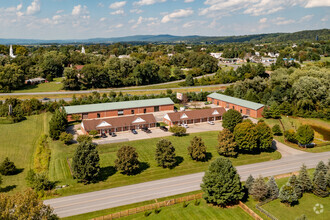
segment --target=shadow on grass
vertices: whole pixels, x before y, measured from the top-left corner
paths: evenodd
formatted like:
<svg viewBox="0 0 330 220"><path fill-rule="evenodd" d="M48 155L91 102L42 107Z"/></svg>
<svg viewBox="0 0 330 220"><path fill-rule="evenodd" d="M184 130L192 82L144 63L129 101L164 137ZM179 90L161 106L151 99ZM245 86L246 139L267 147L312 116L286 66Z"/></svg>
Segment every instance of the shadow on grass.
<svg viewBox="0 0 330 220"><path fill-rule="evenodd" d="M97 181L106 181L110 176L114 175L117 171L115 167L113 166L109 166L105 167L102 167L100 170L100 172L99 177Z"/></svg>
<svg viewBox="0 0 330 220"><path fill-rule="evenodd" d="M184 160L184 158L180 156L177 156L175 157L176 163L172 166L168 168L173 169L177 166L181 164Z"/></svg>
<svg viewBox="0 0 330 220"><path fill-rule="evenodd" d="M141 173L147 169L150 168L150 164L146 162L140 162L139 165L139 169L137 169L134 173L133 171L132 175L136 175Z"/></svg>
<svg viewBox="0 0 330 220"><path fill-rule="evenodd" d="M16 185L10 185L8 186L7 186L3 188L0 187L0 191L1 193L5 193L10 191L16 188L18 186Z"/></svg>
<svg viewBox="0 0 330 220"><path fill-rule="evenodd" d="M212 159L213 156L211 152L206 152L205 156L206 154L206 156L204 160L202 161L205 162L206 162Z"/></svg>

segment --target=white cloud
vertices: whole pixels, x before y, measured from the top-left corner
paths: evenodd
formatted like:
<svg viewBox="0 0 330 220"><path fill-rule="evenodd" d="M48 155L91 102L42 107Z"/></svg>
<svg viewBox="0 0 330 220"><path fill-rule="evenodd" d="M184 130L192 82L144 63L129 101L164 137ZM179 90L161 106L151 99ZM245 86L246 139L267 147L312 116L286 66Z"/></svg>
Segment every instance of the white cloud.
<svg viewBox="0 0 330 220"><path fill-rule="evenodd" d="M119 2L115 2L111 4L110 4L109 8L114 9L122 8L122 7L126 5L126 1L117 1Z"/></svg>
<svg viewBox="0 0 330 220"><path fill-rule="evenodd" d="M261 18L259 21L259 23L266 23L267 22L267 18Z"/></svg>
<svg viewBox="0 0 330 220"><path fill-rule="evenodd" d="M124 11L121 9L115 11L110 13L112 15L119 15L124 14Z"/></svg>
<svg viewBox="0 0 330 220"><path fill-rule="evenodd" d="M305 15L307 16L303 16L299 21L300 22L305 22L310 21L313 17L315 15Z"/></svg>
<svg viewBox="0 0 330 220"><path fill-rule="evenodd" d="M193 10L189 9L181 9L177 10L171 13L164 16L161 21L162 23L166 23L174 19L178 18L187 17L193 14L194 12Z"/></svg>
<svg viewBox="0 0 330 220"><path fill-rule="evenodd" d="M142 0L135 2L132 4L140 6L147 5L152 5L156 3L166 2L166 0Z"/></svg>
<svg viewBox="0 0 330 220"><path fill-rule="evenodd" d="M56 14L59 14L64 12L64 10L60 10L56 11Z"/></svg>
<svg viewBox="0 0 330 220"><path fill-rule="evenodd" d="M99 2L97 6L103 8L104 6L104 5L101 1L100 4Z"/></svg>
<svg viewBox="0 0 330 220"><path fill-rule="evenodd" d="M143 12L143 10L139 9L132 9L131 8L130 13L134 13L139 14Z"/></svg>
<svg viewBox="0 0 330 220"><path fill-rule="evenodd" d="M21 4L17 5L16 10L19 11L21 10L23 5L22 6L22 2Z"/></svg>
<svg viewBox="0 0 330 220"><path fill-rule="evenodd" d="M320 20L323 22L324 22L328 21L329 17L327 14L326 16L325 16Z"/></svg>
<svg viewBox="0 0 330 220"><path fill-rule="evenodd" d="M99 21L102 22L106 20L105 16L104 18L103 16L102 19L101 17Z"/></svg>
<svg viewBox="0 0 330 220"><path fill-rule="evenodd" d="M35 14L40 11L40 1L38 0L34 0L27 8L26 14L28 15L32 15Z"/></svg>
<svg viewBox="0 0 330 220"><path fill-rule="evenodd" d="M135 20L133 19L131 19L127 22L130 24L135 22Z"/></svg>
<svg viewBox="0 0 330 220"><path fill-rule="evenodd" d="M184 0L185 3L189 3L194 2L194 0Z"/></svg>
<svg viewBox="0 0 330 220"><path fill-rule="evenodd" d="M273 20L273 23L277 25L285 25L293 23L295 23L295 20L291 19L287 19L283 17L277 17L277 18Z"/></svg>
<svg viewBox="0 0 330 220"><path fill-rule="evenodd" d="M113 27L118 28L124 27L123 26L123 24L118 24Z"/></svg>
<svg viewBox="0 0 330 220"><path fill-rule="evenodd" d="M159 23L159 19L155 17L149 17L143 18L141 15L136 22L132 27L133 29L138 27L140 24L150 22L146 25L150 26L151 25L155 25ZM131 23L135 22L135 20L133 19L128 22Z"/></svg>
<svg viewBox="0 0 330 220"><path fill-rule="evenodd" d="M325 7L325 6L329 7L330 5L330 0L308 0L306 6L305 4L305 8L321 7Z"/></svg>
<svg viewBox="0 0 330 220"><path fill-rule="evenodd" d="M85 6L77 5L76 7L75 5L72 11L72 15L77 16L84 14L89 14L87 6L83 5Z"/></svg>

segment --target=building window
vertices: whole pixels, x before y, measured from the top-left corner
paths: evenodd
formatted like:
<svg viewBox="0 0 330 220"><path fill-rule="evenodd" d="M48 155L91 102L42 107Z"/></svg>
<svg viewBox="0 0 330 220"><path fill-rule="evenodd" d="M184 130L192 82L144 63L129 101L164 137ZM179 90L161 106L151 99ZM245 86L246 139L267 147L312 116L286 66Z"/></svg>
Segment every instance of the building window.
<svg viewBox="0 0 330 220"><path fill-rule="evenodd" d="M159 106L154 106L154 112L159 112Z"/></svg>
<svg viewBox="0 0 330 220"><path fill-rule="evenodd" d="M226 108L229 108L229 103L226 103Z"/></svg>
<svg viewBox="0 0 330 220"><path fill-rule="evenodd" d="M97 113L97 118L100 118L100 113Z"/></svg>
<svg viewBox="0 0 330 220"><path fill-rule="evenodd" d="M233 107L232 105L232 109L235 109L234 105Z"/></svg>
<svg viewBox="0 0 330 220"><path fill-rule="evenodd" d="M247 109L246 112L247 115L250 115L250 109Z"/></svg>
<svg viewBox="0 0 330 220"><path fill-rule="evenodd" d="M122 110L118 110L118 116L124 115L124 111Z"/></svg>
<svg viewBox="0 0 330 220"><path fill-rule="evenodd" d="M242 113L242 109L240 109L240 113Z"/></svg>
<svg viewBox="0 0 330 220"><path fill-rule="evenodd" d="M219 101L217 101L217 105L219 106Z"/></svg>
<svg viewBox="0 0 330 220"><path fill-rule="evenodd" d="M88 113L83 113L82 115L82 119L88 119Z"/></svg>
<svg viewBox="0 0 330 220"><path fill-rule="evenodd" d="M146 108L145 110L144 108L144 115L147 111Z"/></svg>
<svg viewBox="0 0 330 220"><path fill-rule="evenodd" d="M134 114L134 110L131 110L131 114Z"/></svg>

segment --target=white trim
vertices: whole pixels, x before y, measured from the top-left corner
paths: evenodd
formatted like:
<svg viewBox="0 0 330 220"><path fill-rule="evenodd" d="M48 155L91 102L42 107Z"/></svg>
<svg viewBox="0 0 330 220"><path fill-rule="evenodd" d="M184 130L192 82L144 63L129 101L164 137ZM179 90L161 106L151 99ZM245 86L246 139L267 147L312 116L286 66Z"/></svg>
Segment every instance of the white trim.
<svg viewBox="0 0 330 220"><path fill-rule="evenodd" d="M132 123L136 123L147 122L145 120L139 117L135 119Z"/></svg>
<svg viewBox="0 0 330 220"><path fill-rule="evenodd" d="M98 125L97 124L96 128L100 127L104 127L113 126L105 121L103 121Z"/></svg>
<svg viewBox="0 0 330 220"><path fill-rule="evenodd" d="M213 115L218 114L220 113L216 110L214 110L212 114Z"/></svg>
<svg viewBox="0 0 330 220"><path fill-rule="evenodd" d="M164 117L164 119L168 120L168 121L172 122L169 116L168 115L167 113Z"/></svg>
<svg viewBox="0 0 330 220"><path fill-rule="evenodd" d="M180 118L180 119L187 118L189 117L184 113L183 114Z"/></svg>

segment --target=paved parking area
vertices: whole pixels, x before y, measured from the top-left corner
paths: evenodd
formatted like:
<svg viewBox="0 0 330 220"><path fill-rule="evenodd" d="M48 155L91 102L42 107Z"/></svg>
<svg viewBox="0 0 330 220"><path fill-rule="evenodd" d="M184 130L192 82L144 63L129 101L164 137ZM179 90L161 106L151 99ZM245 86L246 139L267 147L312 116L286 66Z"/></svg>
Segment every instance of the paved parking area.
<svg viewBox="0 0 330 220"><path fill-rule="evenodd" d="M161 130L158 128L152 128L150 129L152 133L148 134L146 133L141 130L137 130L138 134L134 135L133 133L129 131L123 132L118 132L116 137L110 137L93 140L93 142L99 144L99 145L103 144L116 143L122 142L139 140L153 138L170 136L173 134L170 132L165 132ZM212 131L219 131L223 129L222 126L222 122L217 121L214 125L211 125L207 123L189 124L189 128L187 129L187 133L194 133Z"/></svg>

